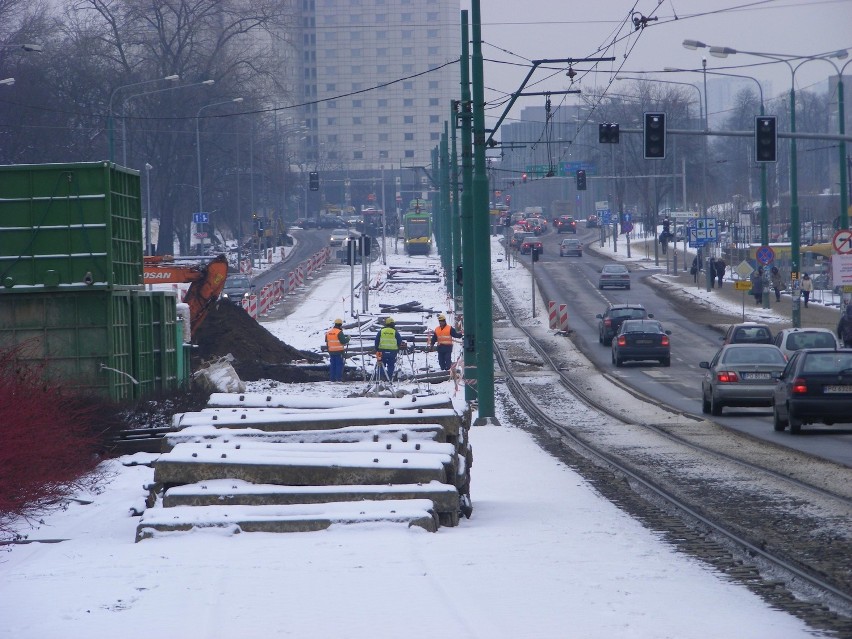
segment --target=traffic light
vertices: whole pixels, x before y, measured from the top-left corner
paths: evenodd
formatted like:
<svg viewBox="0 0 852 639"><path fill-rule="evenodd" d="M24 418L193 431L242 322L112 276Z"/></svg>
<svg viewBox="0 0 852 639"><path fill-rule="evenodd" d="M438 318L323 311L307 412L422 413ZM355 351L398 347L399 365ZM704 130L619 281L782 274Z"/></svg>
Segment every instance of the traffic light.
<svg viewBox="0 0 852 639"><path fill-rule="evenodd" d="M661 112L648 112L644 114L644 159L664 159L666 156L666 114Z"/></svg>
<svg viewBox="0 0 852 639"><path fill-rule="evenodd" d="M309 189L312 191L318 191L320 187L319 182L319 177L318 172L309 172Z"/></svg>
<svg viewBox="0 0 852 639"><path fill-rule="evenodd" d="M756 162L777 162L777 120L776 116L757 116L755 119L755 158Z"/></svg>
<svg viewBox="0 0 852 639"><path fill-rule="evenodd" d="M663 228L663 232L666 234L670 234L670 227L671 221L667 218L663 220L662 224Z"/></svg>
<svg viewBox="0 0 852 639"><path fill-rule="evenodd" d="M576 173L576 186L577 190L586 190L587 186L586 185L586 171L582 169L578 169Z"/></svg>
<svg viewBox="0 0 852 639"><path fill-rule="evenodd" d="M540 258L540 254L542 249L537 247L533 247L531 253L532 253L531 257L533 262L538 262Z"/></svg>
<svg viewBox="0 0 852 639"><path fill-rule="evenodd" d="M523 184L527 182L527 177L528 177L526 173L522 173L521 179Z"/></svg>
<svg viewBox="0 0 852 639"><path fill-rule="evenodd" d="M603 143L618 144L620 131L618 123L599 123L599 143Z"/></svg>

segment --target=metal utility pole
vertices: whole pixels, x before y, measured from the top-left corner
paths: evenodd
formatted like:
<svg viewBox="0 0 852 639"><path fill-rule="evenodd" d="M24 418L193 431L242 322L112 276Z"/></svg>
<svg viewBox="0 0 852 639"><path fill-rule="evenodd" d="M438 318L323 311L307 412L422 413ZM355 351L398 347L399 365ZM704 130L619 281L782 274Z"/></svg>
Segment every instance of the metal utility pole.
<svg viewBox="0 0 852 639"><path fill-rule="evenodd" d="M472 109L470 83L470 65L468 11L461 11L461 35L462 45L460 82L461 88L460 120L461 124L462 179L463 187L461 208L462 267L468 272L468 286L462 286L463 304L465 386L465 400L470 403L477 398L479 391L474 382L478 377L476 336L477 332L474 288L471 283L474 269L473 192L472 186L473 164Z"/></svg>
<svg viewBox="0 0 852 639"><path fill-rule="evenodd" d="M451 225L452 243L452 268L451 277L453 281L453 293L454 309L457 313L460 305L460 291L454 276L455 269L461 264L461 225L459 199L459 178L456 135L455 109L451 109L451 118L453 118L451 130L450 169Z"/></svg>

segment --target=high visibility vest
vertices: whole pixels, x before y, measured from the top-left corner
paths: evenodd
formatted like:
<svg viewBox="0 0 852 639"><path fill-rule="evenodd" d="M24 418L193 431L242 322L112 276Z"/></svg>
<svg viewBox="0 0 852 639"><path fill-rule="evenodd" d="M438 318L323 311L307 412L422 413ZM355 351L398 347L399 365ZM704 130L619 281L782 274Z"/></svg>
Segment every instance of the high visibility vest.
<svg viewBox="0 0 852 639"><path fill-rule="evenodd" d="M398 346L396 336L396 329L389 327L381 328L378 350L389 351L394 351L398 350Z"/></svg>
<svg viewBox="0 0 852 639"><path fill-rule="evenodd" d="M446 323L443 327L439 326L433 330L437 338L437 342L438 346L450 346L453 344L451 335L452 327Z"/></svg>
<svg viewBox="0 0 852 639"><path fill-rule="evenodd" d="M328 330L326 334L326 340L329 353L344 352L344 345L340 342L339 336L342 331L341 329L335 327Z"/></svg>

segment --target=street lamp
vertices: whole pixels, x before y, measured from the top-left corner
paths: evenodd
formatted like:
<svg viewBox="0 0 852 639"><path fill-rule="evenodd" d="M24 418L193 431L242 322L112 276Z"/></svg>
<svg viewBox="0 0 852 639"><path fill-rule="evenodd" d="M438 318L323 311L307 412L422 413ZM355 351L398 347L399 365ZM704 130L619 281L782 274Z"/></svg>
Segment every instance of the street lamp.
<svg viewBox="0 0 852 639"><path fill-rule="evenodd" d="M114 162L114 136L113 101L117 92L123 89L163 81L176 81L180 79L179 75L175 74L161 78L154 79L120 86L112 91L108 105L108 127L109 149L110 162Z"/></svg>
<svg viewBox="0 0 852 639"><path fill-rule="evenodd" d="M202 177L200 143L199 121L202 111L208 108L225 104L238 103L243 101L243 97L239 97L205 105L198 109L196 116L196 140L197 162L198 194L198 213L203 212ZM241 218L238 222L239 227L238 234L238 260L240 256L239 248L240 246L241 224Z"/></svg>
<svg viewBox="0 0 852 639"><path fill-rule="evenodd" d="M805 63L814 60L825 60L829 58L845 59L848 55L848 51L844 49L826 54L813 56L800 56L772 53L748 51L739 51L730 47L710 46L709 50L711 55L722 58L739 53L774 60L786 64L791 73L790 108L790 129L791 135L790 168L790 192L791 202L790 219L791 267L791 279L797 280L799 275L800 247L800 226L798 198L797 171L797 155L795 109L795 73ZM793 328L799 328L801 324L799 298L795 295L792 305L791 320ZM704 43L685 39L683 45L688 48L708 47ZM791 63L797 60L801 60L797 65Z"/></svg>
<svg viewBox="0 0 852 639"><path fill-rule="evenodd" d="M156 90L133 94L123 99L121 116L122 128L122 135L123 157L122 164L127 167L127 145L126 122L125 114L128 102L134 98L146 95L150 95L163 92L204 85L209 86L215 84L215 80L212 79L186 85L174 86Z"/></svg>
<svg viewBox="0 0 852 639"><path fill-rule="evenodd" d="M146 231L145 235L146 239L146 255L153 255L151 239L151 211L150 188L150 170L154 167L148 163L143 166L146 170L146 201L147 205L146 218Z"/></svg>

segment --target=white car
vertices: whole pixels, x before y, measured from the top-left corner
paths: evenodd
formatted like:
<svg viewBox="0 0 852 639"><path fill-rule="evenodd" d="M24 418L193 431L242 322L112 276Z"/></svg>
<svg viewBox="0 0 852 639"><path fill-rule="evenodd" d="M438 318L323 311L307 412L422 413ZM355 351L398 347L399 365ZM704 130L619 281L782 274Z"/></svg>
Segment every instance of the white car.
<svg viewBox="0 0 852 639"><path fill-rule="evenodd" d="M340 246L350 237L350 233L348 229L341 228L337 228L332 231L329 242L330 246Z"/></svg>
<svg viewBox="0 0 852 639"><path fill-rule="evenodd" d="M795 351L808 348L842 348L834 332L826 328L806 328L790 328L779 331L772 342L784 353L788 360Z"/></svg>

